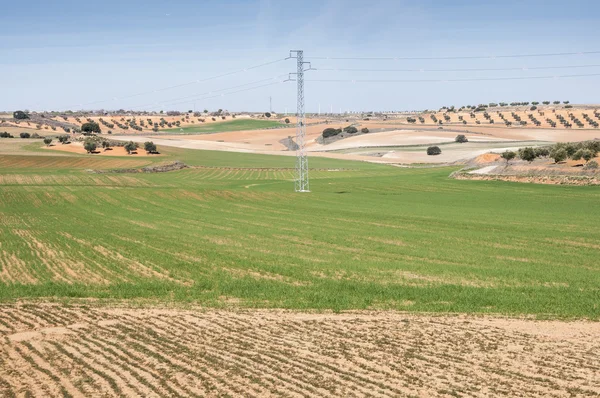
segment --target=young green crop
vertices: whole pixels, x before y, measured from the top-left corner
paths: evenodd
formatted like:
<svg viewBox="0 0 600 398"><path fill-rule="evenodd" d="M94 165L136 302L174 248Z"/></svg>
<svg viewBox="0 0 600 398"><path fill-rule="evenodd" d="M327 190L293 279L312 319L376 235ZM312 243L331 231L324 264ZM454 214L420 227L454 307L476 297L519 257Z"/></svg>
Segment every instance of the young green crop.
<svg viewBox="0 0 600 398"><path fill-rule="evenodd" d="M447 178L453 168L407 169L364 163L311 158L311 194L293 193L293 157L158 148L165 156L147 159L74 156L0 155L0 300L40 297L81 297L196 302L209 306L231 305L301 309L354 309L387 308L414 311L526 314L550 317L600 318L598 201L600 194L598 187L576 187L454 180ZM124 167L178 159L195 168L154 174L89 174L85 169Z"/></svg>

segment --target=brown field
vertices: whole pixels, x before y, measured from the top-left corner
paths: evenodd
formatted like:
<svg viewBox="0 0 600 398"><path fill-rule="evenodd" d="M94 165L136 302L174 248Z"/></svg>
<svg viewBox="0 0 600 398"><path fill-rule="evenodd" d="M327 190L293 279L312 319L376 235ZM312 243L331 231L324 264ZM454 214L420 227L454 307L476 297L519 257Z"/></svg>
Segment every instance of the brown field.
<svg viewBox="0 0 600 398"><path fill-rule="evenodd" d="M156 154L148 154L143 148L139 148L137 151L128 154L124 147L113 147L109 150L105 150L100 147L94 154L90 154L90 156L117 156L140 157L153 156L151 157L161 156ZM41 148L49 150L58 151L81 154L87 154L87 151L83 148L83 143L79 142L67 144L64 145L60 144L53 145L48 147L44 146Z"/></svg>
<svg viewBox="0 0 600 398"><path fill-rule="evenodd" d="M302 397L329 396L423 397L436 396L536 396L559 397L600 395L600 324L590 322L569 322L460 316L431 316L389 312L358 312L326 314L257 310L222 310L101 307L96 305L17 303L0 306L0 395L41 397L136 396L153 397L174 396L279 396Z"/></svg>

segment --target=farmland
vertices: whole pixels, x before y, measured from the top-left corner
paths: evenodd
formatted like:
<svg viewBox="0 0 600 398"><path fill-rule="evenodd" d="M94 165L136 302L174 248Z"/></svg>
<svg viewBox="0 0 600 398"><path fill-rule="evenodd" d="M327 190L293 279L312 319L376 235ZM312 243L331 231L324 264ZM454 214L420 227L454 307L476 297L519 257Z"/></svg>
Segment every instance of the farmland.
<svg viewBox="0 0 600 398"><path fill-rule="evenodd" d="M164 132L168 132L191 133L206 134L222 132L227 132L249 130L271 128L281 126L283 125L277 121L265 120L243 119L238 119L218 123L214 123L203 125L188 126L179 128L174 128L162 130Z"/></svg>
<svg viewBox="0 0 600 398"><path fill-rule="evenodd" d="M311 194L293 194L294 157L160 147L161 157L83 155L42 149L41 140L0 140L0 395L52 397L118 396L384 396L598 395L597 369L600 332L595 321L600 319L598 202L600 193L596 187L528 185L491 181L464 181L447 178L458 167L407 168L337 159L311 157ZM166 173L91 173L95 170L144 167L183 160L190 167Z"/></svg>
<svg viewBox="0 0 600 398"><path fill-rule="evenodd" d="M142 166L159 160L73 156L8 155L0 157L0 229L2 236L1 300L31 297L175 300L219 307L234 299L239 306L337 310L386 308L417 311L520 314L598 319L598 220L594 213L600 194L594 187L553 187L487 182L456 181L446 178L453 168L409 169L330 159L313 159L311 195L299 195L292 193L293 157L168 149L165 158L180 159L194 168L164 174L90 174L83 170Z"/></svg>

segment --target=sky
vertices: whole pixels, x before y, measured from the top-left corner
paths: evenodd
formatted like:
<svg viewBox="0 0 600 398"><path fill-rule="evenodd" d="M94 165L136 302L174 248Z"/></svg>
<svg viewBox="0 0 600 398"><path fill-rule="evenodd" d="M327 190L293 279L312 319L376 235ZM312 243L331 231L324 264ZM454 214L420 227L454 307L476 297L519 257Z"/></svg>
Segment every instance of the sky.
<svg viewBox="0 0 600 398"><path fill-rule="evenodd" d="M296 68L296 59L286 59L292 50L303 50L305 59L313 69L305 73L305 99L307 112L419 110L493 102L568 100L574 103L600 103L600 3L596 0L508 0L504 1L304 0L144 0L99 1L37 0L7 3L0 10L0 110L12 111L18 109L57 111L85 109L192 110L268 111L271 98L273 112L296 112L296 81L284 81ZM506 58L502 56L594 52L599 53L562 56ZM582 74L599 76L553 77ZM452 59L447 57L485 57ZM545 76L553 79L530 79Z"/></svg>

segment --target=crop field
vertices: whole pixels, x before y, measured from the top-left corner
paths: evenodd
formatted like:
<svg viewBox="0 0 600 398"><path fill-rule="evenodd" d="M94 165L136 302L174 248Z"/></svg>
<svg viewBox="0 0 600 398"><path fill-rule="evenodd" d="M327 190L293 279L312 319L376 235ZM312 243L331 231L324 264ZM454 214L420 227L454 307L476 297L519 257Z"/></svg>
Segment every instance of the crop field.
<svg viewBox="0 0 600 398"><path fill-rule="evenodd" d="M513 320L469 319L462 317L413 316L393 313L365 314L303 314L281 311L233 311L229 310L105 308L81 305L22 304L18 306L0 305L0 395L54 397L123 396L166 397L193 396L288 396L292 397L355 396L387 397L442 396L597 396L600 392L598 380L598 336L589 323L572 323L568 329L556 322L544 323L554 331L547 336L535 330L542 324Z"/></svg>
<svg viewBox="0 0 600 398"><path fill-rule="evenodd" d="M45 153L33 141L23 144L0 140L0 396L65 397L108 396L494 396L498 395L599 396L600 290L598 187L552 186L448 179L454 167L414 169L322 158L311 158L311 194L293 193L293 157L161 148L162 157L137 158ZM166 173L90 173L89 169L133 168L176 160L184 161L190 168Z"/></svg>
<svg viewBox="0 0 600 398"><path fill-rule="evenodd" d="M211 133L226 132L260 129L282 126L281 122L268 120L237 119L239 120L234 120L204 125L190 126L178 128L174 128L161 130L163 132L194 133L194 134L201 133L207 134Z"/></svg>
<svg viewBox="0 0 600 398"><path fill-rule="evenodd" d="M455 181L447 178L451 168L409 169L330 159L313 159L311 195L293 194L293 157L168 149L167 156L196 167L175 172L154 174L89 174L86 169L122 167L154 161L86 156L0 156L0 284L1 300L40 297L76 297L171 300L222 306L234 300L239 306L342 310L387 308L420 311L497 313L598 319L600 315L598 202L600 191L593 187L553 187L492 182Z"/></svg>

